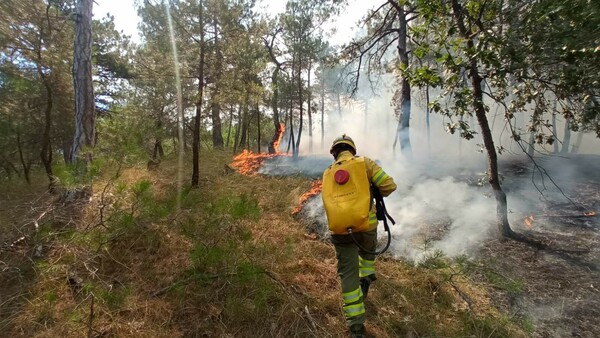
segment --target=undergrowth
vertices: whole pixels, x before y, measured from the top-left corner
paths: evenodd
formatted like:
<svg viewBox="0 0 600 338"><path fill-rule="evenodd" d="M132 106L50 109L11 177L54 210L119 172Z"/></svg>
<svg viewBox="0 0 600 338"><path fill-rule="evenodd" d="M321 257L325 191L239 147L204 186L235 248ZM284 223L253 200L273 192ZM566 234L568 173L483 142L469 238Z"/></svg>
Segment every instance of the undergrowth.
<svg viewBox="0 0 600 338"><path fill-rule="evenodd" d="M307 236L301 223L290 216L299 196L310 187L310 180L298 177L243 176L223 169L232 157L224 152L203 151L200 188L178 191L176 160L164 160L155 172L136 166L103 169L94 180L92 202L78 205L58 205L50 195L39 211L54 208L37 221L39 228L27 236L26 244L3 254L2 282L17 286L3 289L0 320L0 330L8 336L48 337L64 336L113 337L342 337L347 335L342 310L334 250L330 244ZM377 267L380 277L366 300L368 331L375 337L525 337L529 323L508 317L490 306L484 288L468 278L474 271L485 276L492 287L518 292L524 285L495 273L493 268L464 258L450 259L435 251L418 265L383 257L378 260ZM21 215L21 223L39 217L39 213ZM15 206L25 201L13 199Z"/></svg>

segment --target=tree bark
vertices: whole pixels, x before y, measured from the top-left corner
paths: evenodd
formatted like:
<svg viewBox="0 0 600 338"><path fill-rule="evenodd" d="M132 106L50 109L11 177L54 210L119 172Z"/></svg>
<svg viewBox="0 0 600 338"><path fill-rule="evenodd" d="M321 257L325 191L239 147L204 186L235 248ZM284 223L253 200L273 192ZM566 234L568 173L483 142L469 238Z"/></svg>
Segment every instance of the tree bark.
<svg viewBox="0 0 600 338"><path fill-rule="evenodd" d="M93 0L78 0L76 10L76 21L74 47L73 79L75 99L75 133L70 155L69 162L73 164L79 161L84 147L86 148L83 160L86 168L92 159L92 154L91 150L95 145L95 136L96 132L95 127L95 107L92 77L92 18Z"/></svg>
<svg viewBox="0 0 600 338"><path fill-rule="evenodd" d="M273 120L275 132L269 145L268 150L270 154L278 153L278 149L275 149L275 144L279 138L281 131L281 125L279 115L279 76L281 71L282 65L277 59L274 52L274 43L277 35L279 31L274 33L274 34L270 42L265 41L265 45L269 53L271 60L275 65L271 78L272 83L273 93L271 100L271 108L273 112Z"/></svg>
<svg viewBox="0 0 600 338"><path fill-rule="evenodd" d="M295 148L293 154L294 159L297 159L299 155L299 150L302 132L303 126L303 109L302 80L301 76L302 72L302 55L298 55L298 70L296 76L297 76L298 94L299 116L299 121L298 134L296 139Z"/></svg>
<svg viewBox="0 0 600 338"><path fill-rule="evenodd" d="M561 153L568 153L569 151L570 144L571 140L571 131L569 125L570 121L570 117L565 118L564 135L561 151Z"/></svg>
<svg viewBox="0 0 600 338"><path fill-rule="evenodd" d="M215 61L215 73L214 88L211 94L212 129L212 133L213 147L217 149L223 149L224 141L223 143L222 124L220 114L221 110L220 99L220 80L222 72L222 62L223 58L219 42L218 20L214 17L213 26L215 34L215 39L214 43L216 56Z"/></svg>
<svg viewBox="0 0 600 338"><path fill-rule="evenodd" d="M255 109L256 113L257 121L257 153L261 153L261 145L260 147L261 141L261 131L260 110L258 104L257 104Z"/></svg>
<svg viewBox="0 0 600 338"><path fill-rule="evenodd" d="M325 127L324 120L324 114L325 108L324 110L325 102L325 76L324 65L322 65L321 80L321 92L320 90L321 98L320 106L321 114L321 148L324 148L324 125Z"/></svg>
<svg viewBox="0 0 600 338"><path fill-rule="evenodd" d="M493 190L497 204L497 225L499 232L502 236L516 238L516 234L512 230L508 221L507 200L506 195L501 186L498 171L497 155L492 135L486 115L485 107L483 101L483 93L481 88L482 82L482 78L478 71L478 64L475 57L471 57L469 64L469 75L473 91L474 99L473 103L476 117L480 127L484 144L488 157L488 170L489 182ZM452 0L453 17L461 35L466 40L468 49L474 51L475 49L472 33L467 30L464 21L464 15L462 7L457 0Z"/></svg>
<svg viewBox="0 0 600 338"><path fill-rule="evenodd" d="M30 171L31 163L27 163L24 156L23 147L20 136L20 132L18 130L17 132L17 145L19 156L20 161L23 168L24 176L27 183L29 184L31 183L30 178Z"/></svg>
<svg viewBox="0 0 600 338"><path fill-rule="evenodd" d="M309 131L309 152L312 153L313 149L313 141L312 128L313 130L312 121L312 110L311 103L312 105L311 80L311 70L312 66L310 61L308 67L307 83L307 87L308 91L307 95L307 100L308 106L307 111L309 126L308 133Z"/></svg>
<svg viewBox="0 0 600 338"><path fill-rule="evenodd" d="M249 100L250 90L248 82L246 85L246 91L245 95L243 111L241 121L241 130L239 144L239 148L241 149L246 147L247 149L248 127L249 123L248 118L249 104Z"/></svg>
<svg viewBox="0 0 600 338"><path fill-rule="evenodd" d="M204 79L205 53L204 42L204 15L203 0L199 0L199 23L200 35L199 48L198 77L197 75L198 83L198 98L196 102L196 109L194 121L193 140L192 148L193 154L193 163L191 183L192 187L199 187L199 156L200 134L200 125L203 99Z"/></svg>
<svg viewBox="0 0 600 338"><path fill-rule="evenodd" d="M230 144L231 131L232 129L234 114L233 116L234 111L234 107L232 106L230 109L229 124L228 128L228 132L226 142L226 147L228 148Z"/></svg>
<svg viewBox="0 0 600 338"><path fill-rule="evenodd" d="M398 40L398 44L397 48L400 62L400 66L402 74L400 105L401 109L399 131L398 135L400 142L401 151L410 156L412 152L409 129L410 131L411 103L411 91L410 84L403 71L409 68L409 62L407 46L407 15L402 5L397 7L399 21Z"/></svg>
<svg viewBox="0 0 600 338"><path fill-rule="evenodd" d="M554 153L558 153L559 152L559 148L557 132L556 121L556 103L553 111L552 114L552 133L554 138L553 145L553 151Z"/></svg>

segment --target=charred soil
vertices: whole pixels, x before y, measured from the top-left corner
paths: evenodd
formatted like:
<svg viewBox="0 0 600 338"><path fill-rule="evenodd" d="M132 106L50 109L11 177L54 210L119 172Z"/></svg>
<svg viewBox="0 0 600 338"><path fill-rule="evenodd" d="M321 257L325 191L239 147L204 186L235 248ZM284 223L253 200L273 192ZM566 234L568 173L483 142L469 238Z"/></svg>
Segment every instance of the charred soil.
<svg viewBox="0 0 600 338"><path fill-rule="evenodd" d="M533 336L542 338L577 337L593 338L600 336L600 243L600 158L593 156L571 156L567 158L542 159L539 164L544 167L553 169L545 179L545 186L541 179L541 172L530 163L511 163L505 167L509 194L530 196L528 204L512 206L512 226L514 230L542 242L549 247L543 251L518 242L492 240L486 243L480 254L480 259L500 278L516 282L520 287L512 289L500 286L494 286L491 290L495 304L515 315L521 317L532 324ZM543 194L536 190L519 188L509 182L510 178L522 183L536 181ZM480 272L479 280L489 280L490 276ZM560 192L553 184L560 186Z"/></svg>

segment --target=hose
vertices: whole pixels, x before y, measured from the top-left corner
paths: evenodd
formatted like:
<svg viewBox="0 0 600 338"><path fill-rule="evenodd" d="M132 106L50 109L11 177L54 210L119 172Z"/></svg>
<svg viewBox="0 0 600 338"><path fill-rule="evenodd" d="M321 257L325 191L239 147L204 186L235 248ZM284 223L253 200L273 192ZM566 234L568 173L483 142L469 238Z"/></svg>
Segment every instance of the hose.
<svg viewBox="0 0 600 338"><path fill-rule="evenodd" d="M391 232L387 220L389 219L394 226L395 224L395 220L388 213L384 202L383 197L377 188L371 187L372 193L375 199L376 212L378 220L383 220L384 224L384 228L387 233L387 243L383 249L376 251L367 250L358 243L353 234L352 228L347 228L347 231L350 236L355 244L363 251L370 254L377 256L386 252L389 247L391 243Z"/></svg>

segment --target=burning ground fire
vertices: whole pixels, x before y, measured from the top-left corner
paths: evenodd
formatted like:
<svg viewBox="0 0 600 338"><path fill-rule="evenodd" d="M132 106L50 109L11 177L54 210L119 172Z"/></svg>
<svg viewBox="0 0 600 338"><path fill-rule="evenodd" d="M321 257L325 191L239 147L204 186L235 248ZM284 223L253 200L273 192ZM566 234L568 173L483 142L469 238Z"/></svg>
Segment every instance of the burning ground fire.
<svg viewBox="0 0 600 338"><path fill-rule="evenodd" d="M559 218L568 217L593 217L597 216L597 212L595 211L590 211L588 212L583 212L583 215L541 215L535 216L536 217L541 218L539 217L544 218L561 217ZM535 215L529 215L531 216L527 216L524 220L524 224L530 229L532 229L535 220L534 216Z"/></svg>
<svg viewBox="0 0 600 338"><path fill-rule="evenodd" d="M278 139L274 143L275 154L259 153L254 153L251 151L245 149L238 155L233 158L232 165L236 170L242 174L247 175L251 175L255 174L259 170L262 165L264 160L268 158L272 158L278 156L288 156L280 152L279 151L279 146L283 137L285 130L285 125L282 123L280 123Z"/></svg>
<svg viewBox="0 0 600 338"><path fill-rule="evenodd" d="M278 138L273 145L276 152L275 154L258 153L258 154L245 149L238 155L234 157L231 166L236 169L240 173L246 175L255 175L262 166L265 159L281 156L289 156L286 154L279 152L279 147L285 131L285 126L282 122L280 125ZM301 211L304 204L308 199L320 193L321 191L322 184L321 180L315 180L312 184L311 188L300 197L298 206L293 210L292 215L296 215Z"/></svg>
<svg viewBox="0 0 600 338"><path fill-rule="evenodd" d="M292 213L292 215L296 215L297 214L301 211L304 204L308 199L319 194L321 192L322 188L322 180L315 180L312 184L311 188L306 192L299 198L299 203Z"/></svg>

